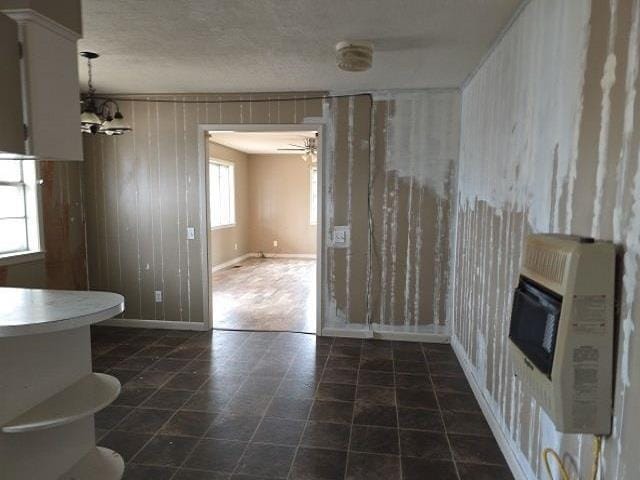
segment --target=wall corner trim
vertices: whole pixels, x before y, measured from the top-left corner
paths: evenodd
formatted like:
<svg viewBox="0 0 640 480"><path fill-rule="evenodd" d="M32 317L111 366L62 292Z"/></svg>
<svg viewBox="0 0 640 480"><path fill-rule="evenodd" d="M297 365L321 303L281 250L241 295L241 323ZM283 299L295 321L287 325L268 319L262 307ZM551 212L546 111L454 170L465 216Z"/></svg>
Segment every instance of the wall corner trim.
<svg viewBox="0 0 640 480"><path fill-rule="evenodd" d="M176 330L199 331L205 331L209 330L208 326L202 322L190 322L174 321L156 320L134 319L123 319L115 318L101 322L97 325L104 326L124 327L133 328L144 328L159 329Z"/></svg>
<svg viewBox="0 0 640 480"><path fill-rule="evenodd" d="M485 397L481 387L477 382L473 373L473 367L465 353L462 345L456 337L452 335L451 340L451 345L462 367L468 381L485 417L515 479L516 480L537 480L528 464L524 465L521 463L522 455L516 447L501 423L494 413L488 401Z"/></svg>

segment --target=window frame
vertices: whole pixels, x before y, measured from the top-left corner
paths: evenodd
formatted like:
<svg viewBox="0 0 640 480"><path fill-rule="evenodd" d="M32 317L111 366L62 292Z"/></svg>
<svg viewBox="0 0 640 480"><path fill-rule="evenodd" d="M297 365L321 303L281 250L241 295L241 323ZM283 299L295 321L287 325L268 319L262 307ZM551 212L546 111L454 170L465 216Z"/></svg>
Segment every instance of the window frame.
<svg viewBox="0 0 640 480"><path fill-rule="evenodd" d="M236 194L235 167L235 163L233 162L211 157L208 163L209 187L208 195L209 209L209 218L210 230L217 230L235 227L237 218L236 215ZM229 191L229 216L230 222L228 223L218 225L214 225L213 216L213 207L212 203L213 187L211 172L211 166L215 164L229 168Z"/></svg>
<svg viewBox="0 0 640 480"><path fill-rule="evenodd" d="M22 189L22 199L24 203L24 217L4 217L7 218L15 218L24 219L24 227L26 231L26 249L4 252L0 253L0 266L3 266L34 261L43 259L45 254L42 222L41 199L39 186L40 182L37 178L37 168L35 160L0 160L1 161L16 161L20 162L20 173L21 179L17 181L0 180L0 185L5 186L17 187Z"/></svg>
<svg viewBox="0 0 640 480"><path fill-rule="evenodd" d="M317 163L310 165L309 171L309 188L310 192L309 197L309 224L313 226L317 226L318 220L318 167ZM315 173L315 179L313 178ZM313 187L315 182L315 188Z"/></svg>

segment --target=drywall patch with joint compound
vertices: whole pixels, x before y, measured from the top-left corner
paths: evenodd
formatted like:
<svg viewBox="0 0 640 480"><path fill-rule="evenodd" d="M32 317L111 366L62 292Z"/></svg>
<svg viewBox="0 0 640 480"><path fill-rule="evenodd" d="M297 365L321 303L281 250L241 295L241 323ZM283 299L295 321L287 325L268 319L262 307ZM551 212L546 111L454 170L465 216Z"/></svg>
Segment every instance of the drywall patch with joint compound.
<svg viewBox="0 0 640 480"><path fill-rule="evenodd" d="M393 101L394 111L388 126L389 132L387 149L388 155L386 169L397 173L398 177L414 179L419 186L424 186L440 198L447 197L445 186L449 177L452 164L457 157L458 137L457 92L435 94L425 91L419 92L389 94L387 99Z"/></svg>
<svg viewBox="0 0 640 480"><path fill-rule="evenodd" d="M483 200L496 209L512 205L518 212L528 212L529 223L537 231L547 230L550 223L549 213L553 208L553 198L562 196L567 182L569 202L571 194L572 159L577 159L574 126L579 119L582 92L576 89L584 75L584 60L589 29L589 5L585 2L578 3L560 2L544 10L538 2L534 1L526 7L490 57L463 92L462 126L473 126L479 119L478 114L482 114L482 124L466 130L461 146L461 160L459 170L459 190L462 203L468 208L474 208L476 199ZM488 88L492 85L501 89L500 96L489 102L483 97L469 98L476 90ZM556 172L556 192L552 192L554 168ZM528 41L517 41L530 34ZM557 147L557 166L553 164Z"/></svg>
<svg viewBox="0 0 640 480"><path fill-rule="evenodd" d="M534 230L549 230L586 235L595 232L614 241L624 253L622 260L621 304L614 403L613 434L604 441L599 479L634 480L640 477L640 467L637 461L639 371L637 365L639 338L637 334L640 263L640 133L636 123L640 105L637 98L640 34L640 0L553 2L532 0L464 91L458 213L459 243L456 253L453 311L454 338L474 364L472 369L484 397L491 398L490 409L502 424L509 451L525 461L524 478L547 478L539 456L545 447L556 447L574 477L588 478L593 459L590 435L558 435L552 423L519 382L513 380L503 333L520 256L519 246L524 236ZM488 338L486 385L482 385L478 331ZM609 52L610 15L618 16L616 48ZM482 240L491 220L498 226L493 240ZM615 54L616 82L612 86L614 61L610 53ZM605 157L607 170L597 169Z"/></svg>

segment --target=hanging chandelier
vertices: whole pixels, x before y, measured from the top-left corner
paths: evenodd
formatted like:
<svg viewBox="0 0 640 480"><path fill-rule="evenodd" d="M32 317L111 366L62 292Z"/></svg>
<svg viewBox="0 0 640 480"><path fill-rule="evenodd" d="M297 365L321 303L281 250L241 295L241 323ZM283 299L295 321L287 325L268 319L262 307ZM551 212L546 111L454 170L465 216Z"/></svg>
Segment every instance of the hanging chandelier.
<svg viewBox="0 0 640 480"><path fill-rule="evenodd" d="M100 101L96 96L92 81L92 66L91 61L99 57L97 53L85 51L80 53L81 56L87 59L88 75L88 93L81 95L81 129L82 133L113 135L121 135L133 129L126 123L117 103L113 100L109 98Z"/></svg>

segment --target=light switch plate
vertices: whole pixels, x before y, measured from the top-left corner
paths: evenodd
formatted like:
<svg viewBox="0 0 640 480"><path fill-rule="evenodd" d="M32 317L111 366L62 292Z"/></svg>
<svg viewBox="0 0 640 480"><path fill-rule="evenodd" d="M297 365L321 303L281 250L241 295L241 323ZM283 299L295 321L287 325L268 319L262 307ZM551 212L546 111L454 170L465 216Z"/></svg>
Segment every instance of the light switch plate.
<svg viewBox="0 0 640 480"><path fill-rule="evenodd" d="M195 228L193 227L187 227L187 238L188 240L192 240L195 239Z"/></svg>

